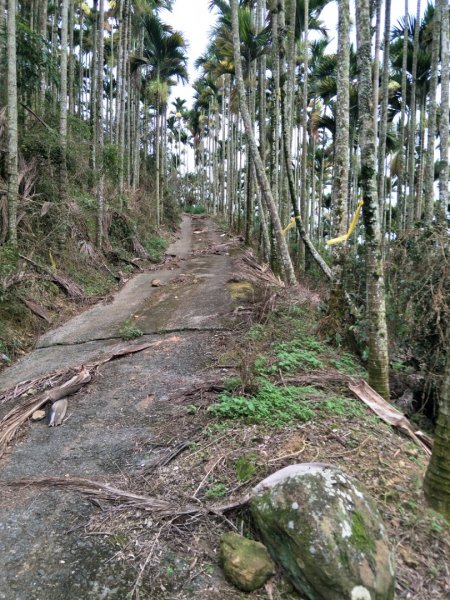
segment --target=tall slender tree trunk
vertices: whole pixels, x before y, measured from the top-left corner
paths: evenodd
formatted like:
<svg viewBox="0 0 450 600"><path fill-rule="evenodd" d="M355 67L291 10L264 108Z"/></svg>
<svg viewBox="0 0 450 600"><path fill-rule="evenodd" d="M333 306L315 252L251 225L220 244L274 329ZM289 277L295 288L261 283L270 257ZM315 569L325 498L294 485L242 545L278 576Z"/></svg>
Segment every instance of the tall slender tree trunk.
<svg viewBox="0 0 450 600"><path fill-rule="evenodd" d="M338 31L337 81L336 126L334 156L334 170L333 193L335 207L333 229L333 235L337 237L345 234L346 230L349 211L348 201L349 193L349 114L350 96L349 92L350 78L350 44L349 35L350 21L348 0L340 0L339 5ZM331 310L338 315L343 312L344 285L343 276L347 252L346 244L334 247L333 284L330 299Z"/></svg>
<svg viewBox="0 0 450 600"><path fill-rule="evenodd" d="M405 151L405 132L406 104L407 82L407 68L408 46L409 36L407 24L409 15L408 12L408 0L405 0L405 24L403 41L402 62L401 95L401 113L399 131L399 152L398 169L397 192L398 203L397 210L397 226L399 231L403 230L405 226L406 192L405 165L407 155Z"/></svg>
<svg viewBox="0 0 450 600"><path fill-rule="evenodd" d="M378 119L379 97L379 62L380 50L381 28L381 18L382 0L376 0L376 5L375 9L376 13L375 38L375 51L373 73L373 89L374 97L373 101L374 107L374 134L375 140L377 140L378 134Z"/></svg>
<svg viewBox="0 0 450 600"><path fill-rule="evenodd" d="M349 18L349 0L340 0L339 5L338 39L337 74L336 130L335 138L334 181L334 188L333 193L335 205L334 235L339 236L345 234L349 209L348 202L349 158L349 85L350 77L349 73L350 67Z"/></svg>
<svg viewBox="0 0 450 600"><path fill-rule="evenodd" d="M7 77L5 70L7 64L6 49L6 45L3 41L7 38L5 27L6 21L5 16L6 4L6 0L0 0L0 81L5 81ZM3 84L0 88L0 107L6 105L6 100L7 90Z"/></svg>
<svg viewBox="0 0 450 600"><path fill-rule="evenodd" d="M160 110L159 89L157 92L157 98L155 112L155 166L156 170L155 175L155 192L156 214L156 224L159 225L161 221L160 206L160 137ZM159 83L159 75L157 80Z"/></svg>
<svg viewBox="0 0 450 600"><path fill-rule="evenodd" d="M103 115L104 111L103 104L104 72L104 18L105 14L104 7L104 0L99 0L98 45L97 43L98 59L97 107L96 114L96 129L97 151L96 169L97 171L97 244L98 248L102 247L104 235L104 216L105 212L104 183L103 154L104 146Z"/></svg>
<svg viewBox="0 0 450 600"><path fill-rule="evenodd" d="M447 356L440 396L439 410L434 439L433 450L432 456L426 474L424 484L424 491L428 501L435 509L441 512L450 521L450 338L447 345Z"/></svg>
<svg viewBox="0 0 450 600"><path fill-rule="evenodd" d="M62 204L66 198L67 174L67 69L68 59L67 55L68 45L68 16L69 0L62 0L61 28L61 46L60 69L60 110L59 125L60 147L61 154L60 158L59 181L60 200Z"/></svg>
<svg viewBox="0 0 450 600"><path fill-rule="evenodd" d="M414 31L413 48L412 77L410 111L409 136L408 146L409 150L408 175L408 204L406 212L407 218L407 227L412 228L414 223L415 209L415 195L416 189L415 185L416 163L416 154L415 150L416 144L416 124L417 102L417 71L419 48L420 16L421 0L417 0L416 22Z"/></svg>
<svg viewBox="0 0 450 600"><path fill-rule="evenodd" d="M359 0L356 4L356 23L359 79L358 84L359 95L358 100L361 159L361 185L364 204L363 212L366 235L365 239L367 286L367 306L369 333L369 355L368 360L369 384L385 398L389 399L388 356L388 344L386 320L384 281L384 269L382 247L382 235L377 192L376 169L376 159L373 116L373 104L371 45L371 36L369 0Z"/></svg>
<svg viewBox="0 0 450 600"><path fill-rule="evenodd" d="M304 4L304 49L303 70L304 74L303 83L303 95L302 112L302 144L301 159L300 182L300 214L306 229L308 228L307 174L308 135L307 131L308 117L307 111L308 103L308 62L309 44L308 40L309 26L309 0L303 0ZM302 239L299 243L299 265L301 272L305 272L306 249Z"/></svg>
<svg viewBox="0 0 450 600"><path fill-rule="evenodd" d="M42 37L44 41L47 41L47 27L48 25L47 21L48 17L48 0L41 0L40 4L39 17L39 33ZM42 113L44 112L45 100L46 89L47 83L47 73L45 67L41 68L40 77L39 91L38 102L38 110Z"/></svg>
<svg viewBox="0 0 450 600"><path fill-rule="evenodd" d="M378 158L378 194L380 205L381 214L384 215L385 206L386 184L386 179L384 173L384 167L386 159L386 148L387 132L389 89L388 91L389 76L390 40L391 12L391 0L385 0L384 30L383 41L383 66L381 88L381 92L382 96L379 135Z"/></svg>
<svg viewBox="0 0 450 600"><path fill-rule="evenodd" d="M439 125L440 145L439 187L439 200L440 208L439 213L441 222L446 223L449 200L449 89L450 85L449 80L450 57L449 46L449 9L447 0L436 0L440 1L441 9L441 105Z"/></svg>
<svg viewBox="0 0 450 600"><path fill-rule="evenodd" d="M18 129L17 96L16 53L16 0L8 0L7 33L7 135L8 145L7 168L7 195L8 217L8 241L12 247L17 247L17 213L18 191Z"/></svg>
<svg viewBox="0 0 450 600"><path fill-rule="evenodd" d="M441 10L440 2L436 2L433 20L433 29L430 82L428 113L427 145L424 184L424 223L427 227L432 223L434 208L434 186L435 164L435 145L437 105L436 100L438 81L438 66L440 50Z"/></svg>
<svg viewBox="0 0 450 600"><path fill-rule="evenodd" d="M74 0L70 0L69 3L69 55L68 78L69 113L71 115L75 115L74 105L75 107L75 87L74 83L75 77L74 45L74 31L75 11Z"/></svg>
<svg viewBox="0 0 450 600"><path fill-rule="evenodd" d="M78 57L79 63L79 80L78 87L79 85L78 96L78 114L82 119L83 115L83 97L84 75L83 48L84 36L84 11L80 9L79 36L79 53Z"/></svg>
<svg viewBox="0 0 450 600"><path fill-rule="evenodd" d="M265 202L268 208L271 218L278 246L286 280L289 285L294 285L296 282L295 274L286 241L282 233L281 224L276 206L258 149L255 138L246 99L245 87L243 79L240 49L239 27L238 20L238 0L231 0L233 43L236 79L239 95L241 113L253 160L255 165L256 173L259 185Z"/></svg>

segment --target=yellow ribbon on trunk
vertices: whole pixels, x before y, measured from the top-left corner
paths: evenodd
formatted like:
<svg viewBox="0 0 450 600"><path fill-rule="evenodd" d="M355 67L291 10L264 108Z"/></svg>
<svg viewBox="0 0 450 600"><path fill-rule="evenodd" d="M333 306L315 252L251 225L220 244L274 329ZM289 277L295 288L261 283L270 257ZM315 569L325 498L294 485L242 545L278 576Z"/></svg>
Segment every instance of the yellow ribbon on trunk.
<svg viewBox="0 0 450 600"><path fill-rule="evenodd" d="M296 216L298 217L291 217L289 223L281 232L283 236L291 229L295 226L295 223L296 219L301 219L300 215Z"/></svg>
<svg viewBox="0 0 450 600"><path fill-rule="evenodd" d="M363 200L360 200L357 206L355 213L351 222L347 233L339 237L326 241L326 245L335 245L347 241L354 231L358 220L361 209L364 203Z"/></svg>

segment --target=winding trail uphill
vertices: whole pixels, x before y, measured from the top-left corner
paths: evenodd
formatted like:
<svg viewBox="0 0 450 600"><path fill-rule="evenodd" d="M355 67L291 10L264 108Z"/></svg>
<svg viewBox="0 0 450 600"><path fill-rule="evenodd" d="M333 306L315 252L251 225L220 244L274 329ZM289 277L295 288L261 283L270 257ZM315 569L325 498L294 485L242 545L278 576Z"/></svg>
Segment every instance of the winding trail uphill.
<svg viewBox="0 0 450 600"><path fill-rule="evenodd" d="M167 251L169 268L137 275L120 290L110 304L99 304L40 338L35 350L0 375L0 390L8 389L25 379L33 379L51 372L91 363L131 343L122 340L120 331L124 323L132 323L144 333L138 342L156 342L146 350L102 365L91 383L69 399L67 419L61 427L49 428L44 420L33 424L0 462L0 480L17 480L30 477L63 477L67 475L107 481L109 477L141 467L148 458L148 447L155 435L154 414L176 389L193 386L202 379L202 372L210 368L212 354L228 334L227 327L234 305L226 284L232 272L232 260L226 248L218 253L207 253L207 249L227 241L210 219L184 217L182 223L180 237ZM90 504L75 494L29 487L16 489L5 486L0 495L0 596L2 600L35 600L105 598L125 598L137 576L127 564L110 560L117 550L101 536L84 535L81 529L91 510ZM0 409L0 417L11 409L12 402L6 402Z"/></svg>

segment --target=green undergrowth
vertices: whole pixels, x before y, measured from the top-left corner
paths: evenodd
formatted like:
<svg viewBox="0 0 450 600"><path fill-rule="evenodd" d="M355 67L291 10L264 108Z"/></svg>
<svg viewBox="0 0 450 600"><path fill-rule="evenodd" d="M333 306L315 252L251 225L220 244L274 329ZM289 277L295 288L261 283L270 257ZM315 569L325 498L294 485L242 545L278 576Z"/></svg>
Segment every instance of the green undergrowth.
<svg viewBox="0 0 450 600"><path fill-rule="evenodd" d="M151 261L157 263L161 262L168 244L167 240L158 235L154 234L146 237L143 244L145 248L149 255Z"/></svg>
<svg viewBox="0 0 450 600"><path fill-rule="evenodd" d="M219 419L240 420L247 424L264 424L279 427L297 421L308 421L312 419L328 417L332 415L355 417L363 415L365 411L364 407L355 400L342 396L333 395L328 396L314 386L284 386L276 385L267 379L261 378L258 381L258 389L254 395L235 394L225 391L219 395L218 402L208 408L208 412Z"/></svg>
<svg viewBox="0 0 450 600"><path fill-rule="evenodd" d="M236 362L241 376L230 378L224 382L225 391L218 396L216 403L208 408L209 415L224 423L238 420L247 424L261 424L278 427L298 421L305 421L338 417L358 418L365 414L366 409L360 402L346 393L345 383L334 391L327 391L326 376L332 371L357 377L365 377L365 371L354 356L323 335L319 335L319 314L313 306L278 307L270 314L265 323L257 323L250 327L241 340ZM320 376L323 372L326 386L320 386ZM314 374L314 379L308 384L308 373Z"/></svg>

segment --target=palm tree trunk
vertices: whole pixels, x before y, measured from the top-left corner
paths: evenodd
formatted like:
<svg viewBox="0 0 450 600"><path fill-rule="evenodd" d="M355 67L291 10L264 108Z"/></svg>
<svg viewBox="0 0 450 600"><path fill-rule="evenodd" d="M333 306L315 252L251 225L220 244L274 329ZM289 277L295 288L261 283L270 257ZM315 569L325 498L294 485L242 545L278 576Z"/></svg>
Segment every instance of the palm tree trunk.
<svg viewBox="0 0 450 600"><path fill-rule="evenodd" d="M406 212L407 218L407 227L412 228L414 223L415 209L415 184L416 162L415 158L416 128L417 98L417 71L419 48L420 16L421 0L417 0L417 5L416 20L414 32L413 49L412 76L410 111L409 139L408 143L409 151L408 178L408 204Z"/></svg>
<svg viewBox="0 0 450 600"><path fill-rule="evenodd" d="M300 214L306 227L308 227L308 213L307 190L307 165L308 143L307 127L308 119L307 109L308 105L308 55L309 7L309 0L304 0L304 52L303 69L304 73L303 86L302 126L302 145L301 160L300 183ZM306 255L303 240L299 241L299 265L301 272L305 272L305 263Z"/></svg>
<svg viewBox="0 0 450 600"><path fill-rule="evenodd" d="M385 17L383 43L383 67L381 87L382 100L381 104L380 127L379 136L378 159L378 194L382 215L384 214L386 186L386 179L384 175L384 168L386 157L386 141L387 131L388 109L388 89L389 79L390 35L391 11L391 0L386 0L385 9Z"/></svg>
<svg viewBox="0 0 450 600"><path fill-rule="evenodd" d="M98 53L98 70L96 123L97 157L96 165L97 177L97 246L101 250L104 236L104 215L105 211L104 188L103 153L104 145L103 116L103 96L104 78L103 74L104 62L104 0L99 0L99 16L97 49Z"/></svg>
<svg viewBox="0 0 450 600"><path fill-rule="evenodd" d="M433 450L432 456L426 474L424 484L424 491L427 499L433 508L441 512L450 521L450 350L450 339L447 348L447 357L440 397L439 410L434 439Z"/></svg>
<svg viewBox="0 0 450 600"><path fill-rule="evenodd" d="M282 233L281 224L276 206L258 149L255 138L246 99L245 87L243 79L241 61L238 16L238 0L231 0L233 43L236 81L239 93L240 109L250 149L255 166L258 182L265 202L268 208L271 218L278 246L286 280L289 285L294 285L296 282L295 274L286 241Z"/></svg>
<svg viewBox="0 0 450 600"><path fill-rule="evenodd" d="M48 7L48 0L41 0L40 4L39 17L39 34L42 36L43 40L47 41L47 29ZM46 84L47 78L47 73L45 68L41 68L40 79L38 102L38 108L41 113L43 113L45 104Z"/></svg>
<svg viewBox="0 0 450 600"><path fill-rule="evenodd" d="M449 42L449 10L447 0L440 0L441 8L441 107L439 124L440 144L439 188L439 200L440 208L439 213L440 221L445 224L447 221L447 215L449 200L449 86L449 65L450 61Z"/></svg>
<svg viewBox="0 0 450 600"><path fill-rule="evenodd" d="M66 197L67 173L67 164L66 160L67 148L67 57L68 35L68 16L69 0L63 0L62 4L61 25L61 46L60 69L60 114L59 125L60 147L61 151L59 175L59 187L61 204L65 201Z"/></svg>
<svg viewBox="0 0 450 600"><path fill-rule="evenodd" d="M83 118L83 95L84 73L83 51L84 31L84 12L81 8L80 12L79 35L79 54L78 58L79 62L79 77L78 104L78 113L79 117ZM45 87L44 92L45 94Z"/></svg>
<svg viewBox="0 0 450 600"><path fill-rule="evenodd" d="M398 202L397 211L397 226L399 231L403 230L405 226L406 192L405 177L405 129L406 107L407 81L407 68L408 46L409 37L407 24L409 15L408 10L408 0L405 0L405 24L403 42L402 65L401 94L401 112L399 138L399 153L397 191Z"/></svg>
<svg viewBox="0 0 450 600"><path fill-rule="evenodd" d="M155 166L156 170L155 177L155 192L156 214L156 224L159 225L161 221L160 204L160 112L159 91L157 97L155 112ZM159 82L159 76L158 79Z"/></svg>
<svg viewBox="0 0 450 600"><path fill-rule="evenodd" d="M5 72L5 68L7 64L6 51L6 46L4 42L6 38L5 25L6 21L5 17L6 11L6 0L0 0L0 81L4 81L8 78ZM2 85L0 89L0 106L4 106L6 103L6 99L7 89Z"/></svg>
<svg viewBox="0 0 450 600"><path fill-rule="evenodd" d="M337 237L345 234L349 210L348 201L349 192L348 188L349 176L349 114L350 48L349 33L350 21L348 0L341 0L339 4L338 33L337 78L336 125L334 157L334 183L333 195L335 203L333 234ZM338 317L343 311L344 284L343 279L344 268L347 252L346 245L339 245L334 248L333 281L330 302L332 312Z"/></svg>
<svg viewBox="0 0 450 600"><path fill-rule="evenodd" d="M75 88L74 84L75 74L74 49L74 25L75 15L74 4L74 0L70 0L69 9L69 52L68 85L69 107L69 114L74 116L75 94Z"/></svg>
<svg viewBox="0 0 450 600"><path fill-rule="evenodd" d="M16 61L16 0L8 0L7 33L7 135L8 145L7 168L7 195L8 217L8 241L13 248L17 247L17 218L18 174L18 125L17 102L17 84Z"/></svg>
<svg viewBox="0 0 450 600"><path fill-rule="evenodd" d="M359 79L358 84L359 95L358 100L361 156L361 185L364 204L363 212L366 237L365 241L367 282L367 308L369 328L369 354L368 361L369 383L384 399L389 399L388 344L385 305L384 278L384 266L382 250L382 236L377 193L374 127L373 120L373 98L371 64L371 36L369 0L359 0L356 4L356 23Z"/></svg>
<svg viewBox="0 0 450 600"><path fill-rule="evenodd" d="M373 100L374 112L374 134L375 140L377 140L378 134L378 118L379 96L379 61L380 49L381 27L381 18L382 0L376 0L376 5L375 9L376 13L375 38L375 51L373 73L373 90L374 96Z"/></svg>
<svg viewBox="0 0 450 600"><path fill-rule="evenodd" d="M430 226L433 218L434 204L434 186L435 164L435 144L437 105L436 100L438 81L438 66L440 50L441 16L441 7L439 2L436 2L433 20L433 30L431 64L430 83L428 113L427 145L424 184L424 225Z"/></svg>

